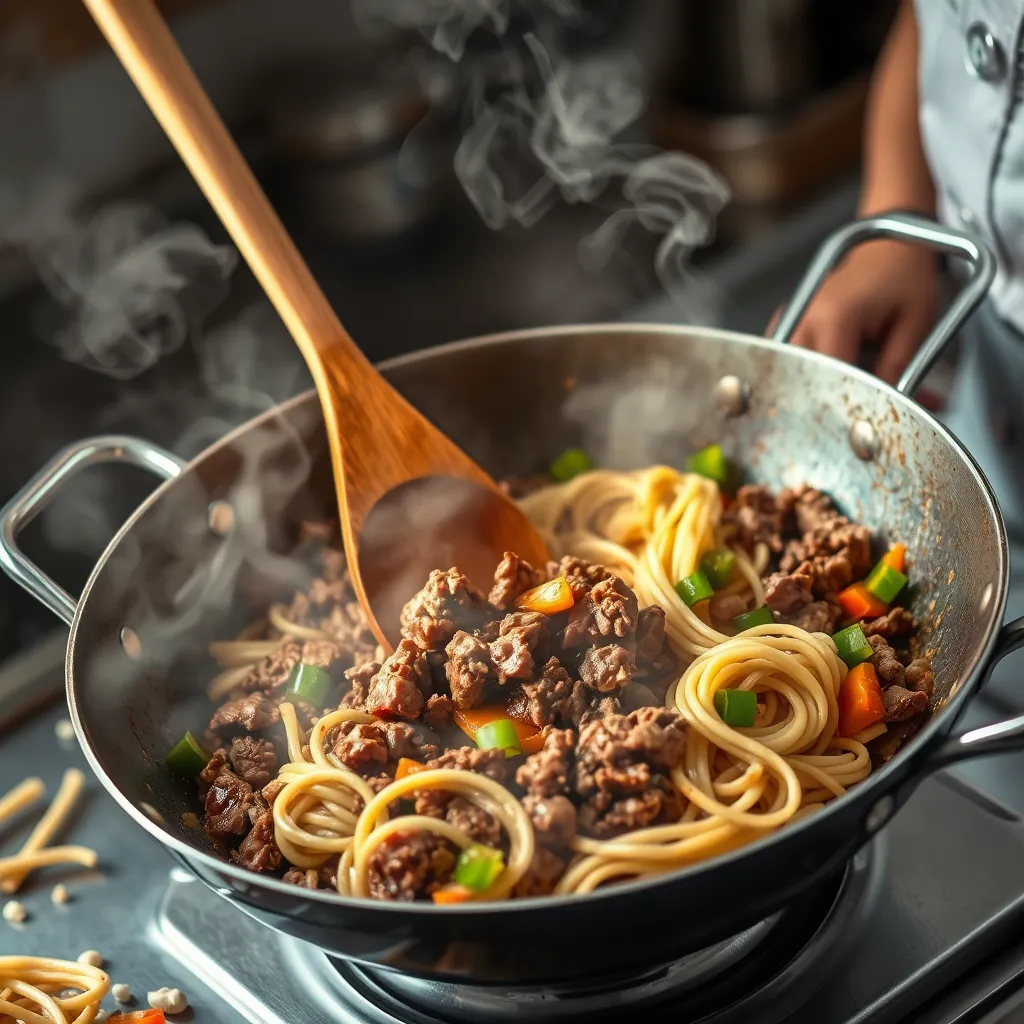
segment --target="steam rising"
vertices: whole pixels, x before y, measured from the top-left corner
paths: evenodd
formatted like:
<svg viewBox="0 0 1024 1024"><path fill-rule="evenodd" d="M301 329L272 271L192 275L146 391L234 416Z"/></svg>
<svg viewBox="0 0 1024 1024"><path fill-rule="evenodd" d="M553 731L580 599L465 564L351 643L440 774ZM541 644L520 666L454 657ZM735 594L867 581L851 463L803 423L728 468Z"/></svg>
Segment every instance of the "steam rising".
<svg viewBox="0 0 1024 1024"><path fill-rule="evenodd" d="M695 249L712 241L716 217L730 196L725 182L703 162L685 154L661 152L654 147L621 140L640 119L648 102L645 77L638 59L626 52L599 52L574 60L558 55L554 45L540 42L540 29L550 37L557 22L581 24L585 15L572 0L512 4L511 0L356 0L357 17L370 31L384 24L420 32L440 54L459 62L474 31L486 31L501 40L497 50L476 61L470 70L469 123L454 156L454 170L467 196L489 228L497 230L513 223L530 228L560 200L569 203L611 202L616 207L605 223L580 243L580 258L586 267L599 272L623 246L632 224L661 237L654 260L658 279L692 320L713 318L715 295L688 267ZM532 15L537 31L523 33L521 41L506 38L511 16L516 11Z"/></svg>
<svg viewBox="0 0 1024 1024"><path fill-rule="evenodd" d="M67 360L119 379L132 379L197 335L202 320L227 294L227 282L238 260L233 248L215 245L193 224L170 224L156 210L143 204L125 202L106 205L90 218L77 213L77 191L63 178L49 175L27 192L0 185L0 242L20 248L31 260L61 312L38 325L42 334Z"/></svg>

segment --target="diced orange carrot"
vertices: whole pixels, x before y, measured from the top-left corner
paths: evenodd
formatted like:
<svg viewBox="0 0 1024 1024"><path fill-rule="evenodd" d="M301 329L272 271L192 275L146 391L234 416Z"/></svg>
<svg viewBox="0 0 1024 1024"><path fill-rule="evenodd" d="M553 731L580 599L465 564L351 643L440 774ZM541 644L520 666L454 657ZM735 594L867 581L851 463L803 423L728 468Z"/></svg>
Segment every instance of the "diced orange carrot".
<svg viewBox="0 0 1024 1024"><path fill-rule="evenodd" d="M153 1009L115 1014L107 1018L110 1024L128 1024L128 1022L149 1022L149 1024L160 1024L166 1020L163 1010Z"/></svg>
<svg viewBox="0 0 1024 1024"><path fill-rule="evenodd" d="M697 602L691 606L691 611L706 625L711 625L710 610L709 611L710 599L704 599Z"/></svg>
<svg viewBox="0 0 1024 1024"><path fill-rule="evenodd" d="M451 905L467 902L472 898L473 894L472 890L460 885L451 884L435 890L432 894L432 900L437 904Z"/></svg>
<svg viewBox="0 0 1024 1024"><path fill-rule="evenodd" d="M874 667L868 662L862 662L849 671L841 684L838 696L839 720L838 730L841 736L851 737L885 718L885 712L883 696Z"/></svg>
<svg viewBox="0 0 1024 1024"><path fill-rule="evenodd" d="M530 722L523 719L518 708L495 705L489 705L465 711L456 708L454 715L455 722L471 739L475 740L477 730L482 726L499 719L508 718L512 720L524 754L534 753L541 749L544 737L542 731Z"/></svg>
<svg viewBox="0 0 1024 1024"><path fill-rule="evenodd" d="M522 609L549 615L570 609L574 603L572 593L567 580L564 576L559 576L554 579L525 592L515 600L515 605Z"/></svg>
<svg viewBox="0 0 1024 1024"><path fill-rule="evenodd" d="M403 757L399 759L395 775L395 780L400 780L408 776L425 770L425 765L412 759Z"/></svg>
<svg viewBox="0 0 1024 1024"><path fill-rule="evenodd" d="M882 561L898 572L905 573L906 569L906 547L902 544L894 544L883 557Z"/></svg>
<svg viewBox="0 0 1024 1024"><path fill-rule="evenodd" d="M887 611L887 605L868 591L863 583L856 583L839 593L838 600L841 606L848 617L855 620L861 620L879 617Z"/></svg>

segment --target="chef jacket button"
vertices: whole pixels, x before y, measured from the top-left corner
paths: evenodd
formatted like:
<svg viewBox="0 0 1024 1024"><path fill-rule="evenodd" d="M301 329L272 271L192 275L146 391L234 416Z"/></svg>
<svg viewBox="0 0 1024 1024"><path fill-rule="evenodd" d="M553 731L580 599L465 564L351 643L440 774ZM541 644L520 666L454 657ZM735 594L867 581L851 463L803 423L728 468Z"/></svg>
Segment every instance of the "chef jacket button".
<svg viewBox="0 0 1024 1024"><path fill-rule="evenodd" d="M981 80L991 83L998 82L1005 76L1007 66L1005 53L1001 44L993 35L986 25L980 22L974 22L966 33L967 53L970 66Z"/></svg>

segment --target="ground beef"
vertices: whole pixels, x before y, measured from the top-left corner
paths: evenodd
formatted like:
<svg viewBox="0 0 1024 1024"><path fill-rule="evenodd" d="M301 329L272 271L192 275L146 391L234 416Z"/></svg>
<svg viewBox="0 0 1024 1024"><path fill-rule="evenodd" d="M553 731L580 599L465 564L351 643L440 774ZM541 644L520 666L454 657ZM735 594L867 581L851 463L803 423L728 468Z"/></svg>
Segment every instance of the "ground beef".
<svg viewBox="0 0 1024 1024"><path fill-rule="evenodd" d="M807 574L797 572L791 573L777 572L768 576L764 581L765 594L764 602L769 608L783 616L797 612L813 601L811 589L812 579Z"/></svg>
<svg viewBox="0 0 1024 1024"><path fill-rule="evenodd" d="M582 685L574 682L556 657L551 657L543 667L536 680L521 685L521 699L516 702L521 707L523 716L539 728L553 724L559 715L571 720L574 708L573 697L575 689ZM589 695L584 695L584 702L589 701Z"/></svg>
<svg viewBox="0 0 1024 1024"><path fill-rule="evenodd" d="M578 601L585 595L597 584L611 577L611 572L603 566L572 556L565 556L558 562L549 562L547 566L547 574L550 579L559 576L565 577L573 594L574 601Z"/></svg>
<svg viewBox="0 0 1024 1024"><path fill-rule="evenodd" d="M435 732L440 733L446 728L451 720L454 708L454 704L450 697L440 694L436 694L428 698L422 717L425 724Z"/></svg>
<svg viewBox="0 0 1024 1024"><path fill-rule="evenodd" d="M482 750L475 747L466 746L447 750L425 764L428 769L443 768L478 772L500 783L504 783L507 776L507 759L503 751L494 749Z"/></svg>
<svg viewBox="0 0 1024 1024"><path fill-rule="evenodd" d="M518 612L506 616L499 627L499 637L489 644L489 657L499 684L505 684L511 679L529 679L533 676L535 652L538 661L543 662L546 656L549 636L544 615L532 612Z"/></svg>
<svg viewBox="0 0 1024 1024"><path fill-rule="evenodd" d="M373 678L379 672L381 665L376 662L367 662L344 671L344 676L348 686L341 699L339 709L365 710L366 701Z"/></svg>
<svg viewBox="0 0 1024 1024"><path fill-rule="evenodd" d="M580 809L578 817L580 831L599 839L608 839L636 829L644 828L658 821L666 809L666 793L659 789L644 789L616 800L608 793L600 792L588 799Z"/></svg>
<svg viewBox="0 0 1024 1024"><path fill-rule="evenodd" d="M928 706L928 696L925 692L908 690L901 685L892 685L883 691L886 716L886 721L897 722L905 720L926 710Z"/></svg>
<svg viewBox="0 0 1024 1024"><path fill-rule="evenodd" d="M493 678L489 647L485 642L470 633L461 630L455 633L445 650L448 659L445 669L452 699L458 708L467 711L480 702L487 682Z"/></svg>
<svg viewBox="0 0 1024 1024"><path fill-rule="evenodd" d="M293 867L286 871L282 877L283 882L307 889L314 889L318 888L318 876L306 870Z"/></svg>
<svg viewBox="0 0 1024 1024"><path fill-rule="evenodd" d="M388 760L388 746L382 728L376 724L345 721L336 730L333 745L333 753L346 767L355 772L375 771Z"/></svg>
<svg viewBox="0 0 1024 1024"><path fill-rule="evenodd" d="M219 841L235 836L244 835L250 825L247 812L253 799L252 787L224 766L211 784L205 798L205 813L204 828L212 840Z"/></svg>
<svg viewBox="0 0 1024 1024"><path fill-rule="evenodd" d="M545 737L542 749L526 758L516 773L516 782L531 795L542 798L548 798L568 792L572 768L576 736L572 730L560 730L552 729Z"/></svg>
<svg viewBox="0 0 1024 1024"><path fill-rule="evenodd" d="M785 621L812 633L834 633L843 614L842 609L838 604L822 600L812 602L786 618Z"/></svg>
<svg viewBox="0 0 1024 1024"><path fill-rule="evenodd" d="M879 635L868 636L868 641L874 652L869 661L874 667L880 684L883 688L895 685L902 687L905 681L905 669L893 649L888 643L885 638Z"/></svg>
<svg viewBox="0 0 1024 1024"><path fill-rule="evenodd" d="M425 702L423 690L430 688L432 682L424 654L411 640L403 639L394 652L384 662L371 683L365 704L366 710L377 717L387 719L393 718L416 719L423 709Z"/></svg>
<svg viewBox="0 0 1024 1024"><path fill-rule="evenodd" d="M229 735L243 731L256 732L280 721L280 710L263 693L256 693L224 703L213 715L208 728L219 734Z"/></svg>
<svg viewBox="0 0 1024 1024"><path fill-rule="evenodd" d="M271 741L250 736L236 736L232 740L229 756L232 767L237 775L255 789L261 789L276 775L277 765L277 758L274 746Z"/></svg>
<svg viewBox="0 0 1024 1024"><path fill-rule="evenodd" d="M623 714L622 704L617 696L602 696L591 702L582 715L580 722L580 729L591 721L603 719L610 716Z"/></svg>
<svg viewBox="0 0 1024 1024"><path fill-rule="evenodd" d="M282 860L282 854L276 843L273 816L272 812L267 810L259 816L237 850L235 858L242 867L261 873L269 873L277 870Z"/></svg>
<svg viewBox="0 0 1024 1024"><path fill-rule="evenodd" d="M448 841L428 831L402 830L387 836L370 854L368 867L370 897L394 901L410 901L427 896L450 879L456 860L455 848Z"/></svg>
<svg viewBox="0 0 1024 1024"><path fill-rule="evenodd" d="M723 525L733 525L737 541L749 553L759 544L766 544L771 552L782 552L782 539L786 518L784 510L766 486L758 484L740 487L733 502L722 516Z"/></svg>
<svg viewBox="0 0 1024 1024"><path fill-rule="evenodd" d="M798 532L805 533L813 531L832 523L841 516L830 497L817 489L804 484L791 491L784 491L780 497L781 505L791 508Z"/></svg>
<svg viewBox="0 0 1024 1024"><path fill-rule="evenodd" d="M544 574L534 569L528 562L511 552L506 552L494 575L494 582L488 598L490 604L502 610L512 607L516 598L544 581Z"/></svg>
<svg viewBox="0 0 1024 1024"><path fill-rule="evenodd" d="M905 671L905 683L908 689L915 692L923 692L930 700L934 689L934 676L930 661L926 658L919 658L910 662Z"/></svg>
<svg viewBox="0 0 1024 1024"><path fill-rule="evenodd" d="M659 605L652 605L640 610L638 614L636 632L636 665L642 669L649 669L663 656L665 640L665 612Z"/></svg>
<svg viewBox="0 0 1024 1024"><path fill-rule="evenodd" d="M560 857L542 845L535 846L533 859L527 871L514 888L513 892L516 897L524 898L548 895L553 893L568 864L568 860Z"/></svg>
<svg viewBox="0 0 1024 1024"><path fill-rule="evenodd" d="M613 693L621 689L630 682L634 666L632 654L624 648L615 644L610 644L598 647L590 647L586 651L579 667L580 680L591 689L603 693Z"/></svg>
<svg viewBox="0 0 1024 1024"><path fill-rule="evenodd" d="M426 769L451 769L478 772L500 783L504 783L507 773L505 752L498 750L483 750L473 747L463 747L446 751L426 763ZM445 819L449 807L455 798L450 792L442 789L424 789L415 792L415 813ZM471 814L475 821L475 826L483 830L490 829L491 815L476 820L475 812L468 812L461 820L468 825ZM494 826L500 832L496 820Z"/></svg>
<svg viewBox="0 0 1024 1024"><path fill-rule="evenodd" d="M197 777L197 784L200 800L205 801L208 790L222 770L228 765L228 756L226 748L220 747L213 751L209 760Z"/></svg>
<svg viewBox="0 0 1024 1024"><path fill-rule="evenodd" d="M619 577L609 576L595 584L590 591L577 600L569 614L569 620L564 633L563 642L566 647L578 647L609 639L632 637L636 631L638 620L638 602L632 590Z"/></svg>
<svg viewBox="0 0 1024 1024"><path fill-rule="evenodd" d="M532 821L537 842L544 846L558 850L567 850L576 832L577 816L576 808L567 797L560 795L545 797L528 794L522 798L522 804Z"/></svg>
<svg viewBox="0 0 1024 1024"><path fill-rule="evenodd" d="M421 650L439 650L448 643L459 629L471 629L481 621L488 606L482 595L472 587L465 575L453 567L447 571L435 570L431 572L426 585L404 607L401 614L402 635L415 643Z"/></svg>
<svg viewBox="0 0 1024 1024"><path fill-rule="evenodd" d="M711 618L721 622L727 622L732 620L738 615L747 611L747 599L738 594L723 594L712 597L708 604L708 611Z"/></svg>
<svg viewBox="0 0 1024 1024"><path fill-rule="evenodd" d="M382 731L386 743L388 760L395 761L404 758L420 761L426 761L437 757L440 750L437 735L419 723L395 722L386 722L377 727Z"/></svg>
<svg viewBox="0 0 1024 1024"><path fill-rule="evenodd" d="M301 654L301 661L305 664L311 665L325 669L329 669L343 657L343 652L339 645L331 641L309 641L303 644Z"/></svg>
<svg viewBox="0 0 1024 1024"><path fill-rule="evenodd" d="M261 790L261 796L266 802L269 808L272 808L275 801L280 792L285 788L286 784L279 779L273 779Z"/></svg>
<svg viewBox="0 0 1024 1024"><path fill-rule="evenodd" d="M898 606L892 608L884 615L863 624L863 629L865 636L870 637L876 635L888 638L900 637L908 634L913 629L914 623L912 614L906 609Z"/></svg>
<svg viewBox="0 0 1024 1024"><path fill-rule="evenodd" d="M476 842L495 848L501 847L502 839L502 828L498 820L489 813L457 794L448 801L444 814L444 819L467 834Z"/></svg>
<svg viewBox="0 0 1024 1024"><path fill-rule="evenodd" d="M270 655L256 663L244 677L238 685L247 692L260 691L267 693L286 684L294 667L301 660L302 646L296 642L286 638L278 649Z"/></svg>
<svg viewBox="0 0 1024 1024"><path fill-rule="evenodd" d="M600 791L622 795L638 793L649 788L653 767L668 770L682 763L686 739L686 725L681 716L664 708L642 708L626 716L614 715L588 723L581 732L576 749L577 756L575 778L576 791L586 798Z"/></svg>

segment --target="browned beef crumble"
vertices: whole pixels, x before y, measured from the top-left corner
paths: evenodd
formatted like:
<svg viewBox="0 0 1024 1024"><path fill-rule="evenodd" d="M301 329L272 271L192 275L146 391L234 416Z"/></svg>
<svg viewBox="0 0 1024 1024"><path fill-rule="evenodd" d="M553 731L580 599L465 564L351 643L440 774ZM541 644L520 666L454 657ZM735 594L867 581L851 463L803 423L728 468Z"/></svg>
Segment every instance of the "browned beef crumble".
<svg viewBox="0 0 1024 1024"><path fill-rule="evenodd" d="M793 624L812 632L834 633L846 620L836 597L843 588L865 577L873 565L870 530L841 514L827 494L805 485L773 496L762 484L741 488L723 521L734 529L734 540L752 552L761 542L780 558L764 578L765 602L778 621ZM905 651L896 651L890 643L908 637L914 630L913 616L907 609L895 605L880 617L861 624L874 652L870 659L883 690L887 722L897 724L923 715L934 687L931 666L927 658L910 661ZM877 761L886 759L899 747L886 736L872 743L873 758ZM899 733L909 736L918 725L902 727ZM719 618L733 609L717 608Z"/></svg>
<svg viewBox="0 0 1024 1024"><path fill-rule="evenodd" d="M253 824L251 829L241 843L237 851L235 858L241 866L260 873L272 873L278 869L282 861L282 854L276 843L272 811L267 810L262 813Z"/></svg>
<svg viewBox="0 0 1024 1024"><path fill-rule="evenodd" d="M229 755L230 762L235 773L255 789L262 789L276 774L278 763L274 745L271 741L251 736L237 736L232 739Z"/></svg>
<svg viewBox="0 0 1024 1024"><path fill-rule="evenodd" d="M424 690L430 691L432 683L424 652L408 639L403 639L392 655L387 658L371 681L365 704L365 710L374 716L386 719L399 718L410 720L418 718L425 704Z"/></svg>
<svg viewBox="0 0 1024 1024"><path fill-rule="evenodd" d="M451 843L429 831L408 830L395 832L382 841L372 852L369 859L369 889L371 897L395 901L408 901L426 897L450 879L457 857L455 850Z"/></svg>
<svg viewBox="0 0 1024 1024"><path fill-rule="evenodd" d="M242 732L256 732L276 723L280 720L279 708L260 692L229 701L218 708L210 720L209 729L216 733L227 735Z"/></svg>
<svg viewBox="0 0 1024 1024"><path fill-rule="evenodd" d="M490 604L499 609L504 610L512 607L516 598L543 582L544 574L536 570L527 562L514 553L506 552L495 573L494 583L488 597Z"/></svg>
<svg viewBox="0 0 1024 1024"><path fill-rule="evenodd" d="M401 612L402 642L389 658L377 645L357 604L342 551L326 543L334 534L309 528L305 533L317 550L319 576L288 606L288 619L324 630L332 640L303 642L285 637L276 653L258 663L212 717L206 737L217 748L198 781L208 835L239 864L299 885L333 889L337 883L337 856L313 874L288 865L274 841L272 805L285 785L273 777L285 749L278 708L291 672L299 661L325 668L339 684L326 710L293 699L300 722L307 730L330 706L368 711L381 721L341 724L327 736L334 754L378 793L393 781L398 761L405 757L433 767L480 772L518 793L535 833L535 857L514 896L552 893L572 858L570 843L577 832L603 839L678 818L680 810L670 776L685 756L686 726L681 717L663 707L665 691L679 670L665 639L665 612L656 606L640 610L633 590L606 568L570 556L539 570L507 551L486 598L456 569L435 572ZM806 486L774 496L763 486L743 487L723 519L749 551L764 543L773 557L765 581L765 599L779 620L830 633L842 622L836 594L871 568L870 532L840 514L828 496ZM871 746L874 759L884 760L919 728L934 686L930 663L892 648L914 630L909 612L897 607L864 626L884 696L889 733ZM451 880L458 849L430 832L404 831L390 836L370 857L371 896L395 900L423 899ZM507 705L510 714L544 730L543 748L518 762L477 746L444 747L460 735L451 723L458 712L493 704ZM423 788L408 795L415 813L445 819L479 842L507 851L507 840L497 819L459 795ZM515 607L522 593L560 574L567 579L575 601L570 611L548 616ZM744 599L721 595L712 602L712 617L725 622L747 608ZM409 801L394 801L388 809L395 815L410 812Z"/></svg>
<svg viewBox="0 0 1024 1024"><path fill-rule="evenodd" d="M247 832L251 824L247 812L253 800L252 787L241 779L226 767L222 768L207 790L204 804L205 814L204 828L213 841L221 841L233 836L242 836Z"/></svg>

